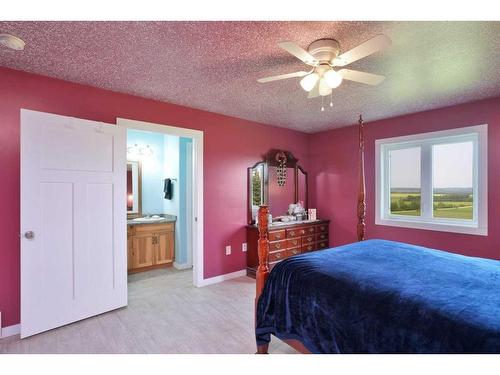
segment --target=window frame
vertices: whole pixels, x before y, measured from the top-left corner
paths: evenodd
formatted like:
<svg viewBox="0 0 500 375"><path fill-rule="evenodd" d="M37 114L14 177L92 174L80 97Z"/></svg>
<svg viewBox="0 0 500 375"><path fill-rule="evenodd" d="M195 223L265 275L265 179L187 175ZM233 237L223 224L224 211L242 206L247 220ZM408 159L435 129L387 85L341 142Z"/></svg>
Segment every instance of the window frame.
<svg viewBox="0 0 500 375"><path fill-rule="evenodd" d="M488 236L487 173L487 124L445 130L375 140L375 158L376 200L375 225L381 225L430 230ZM432 145L459 143L473 141L473 217L472 221L462 219L440 218L433 218L433 158ZM421 164L420 188L421 192L421 216L397 215L390 213L390 180L389 151L420 146Z"/></svg>

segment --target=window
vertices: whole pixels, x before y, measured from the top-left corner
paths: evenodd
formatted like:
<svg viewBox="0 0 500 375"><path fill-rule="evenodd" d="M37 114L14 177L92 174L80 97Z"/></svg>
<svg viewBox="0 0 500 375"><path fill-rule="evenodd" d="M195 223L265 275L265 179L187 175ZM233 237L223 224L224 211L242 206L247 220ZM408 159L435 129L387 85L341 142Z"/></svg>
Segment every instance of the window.
<svg viewBox="0 0 500 375"><path fill-rule="evenodd" d="M462 128L386 139L376 140L376 224L482 235L487 235L487 124Z"/></svg>

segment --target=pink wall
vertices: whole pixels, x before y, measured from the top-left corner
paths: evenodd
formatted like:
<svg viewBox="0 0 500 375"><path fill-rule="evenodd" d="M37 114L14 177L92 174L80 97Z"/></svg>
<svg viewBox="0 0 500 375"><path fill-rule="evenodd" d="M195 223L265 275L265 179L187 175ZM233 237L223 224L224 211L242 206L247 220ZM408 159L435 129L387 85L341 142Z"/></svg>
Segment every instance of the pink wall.
<svg viewBox="0 0 500 375"><path fill-rule="evenodd" d="M500 217L498 213L500 205L500 97L476 102L367 123L365 128L366 146L365 158L367 205L367 237L387 239L406 242L475 256L500 259ZM489 236L480 236L374 225L375 200L374 163L376 139L413 134L481 124L489 124L488 131L488 164L489 216L488 220ZM335 246L356 241L356 208L358 184L357 127L348 127L312 135L310 141L309 166L313 181L311 195L312 205L318 207L318 216L332 220L330 230L331 236L330 245Z"/></svg>
<svg viewBox="0 0 500 375"><path fill-rule="evenodd" d="M0 252L0 309L3 313L3 327L19 323L20 278L19 271L20 253L19 234L19 178L20 108L24 108L110 123L115 123L116 117L120 117L195 129L204 131L204 185L205 237L204 272L206 278L244 269L246 265L245 253L241 252L241 245L245 240L245 229L247 214L247 168L259 160L271 148L289 149L307 169L308 135L302 133L265 125L208 112L85 86L4 68L0 68L0 175L2 179L0 186L1 207L0 230L2 241ZM233 250L229 257L224 254L224 245L231 245Z"/></svg>

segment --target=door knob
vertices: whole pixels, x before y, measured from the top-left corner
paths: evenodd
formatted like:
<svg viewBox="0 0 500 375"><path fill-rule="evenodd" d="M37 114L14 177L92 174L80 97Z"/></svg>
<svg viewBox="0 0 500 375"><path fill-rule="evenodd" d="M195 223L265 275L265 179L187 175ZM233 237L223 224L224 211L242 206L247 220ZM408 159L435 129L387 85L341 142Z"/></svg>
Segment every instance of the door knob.
<svg viewBox="0 0 500 375"><path fill-rule="evenodd" d="M34 232L32 231L28 231L24 233L24 237L27 239L31 240L34 239Z"/></svg>

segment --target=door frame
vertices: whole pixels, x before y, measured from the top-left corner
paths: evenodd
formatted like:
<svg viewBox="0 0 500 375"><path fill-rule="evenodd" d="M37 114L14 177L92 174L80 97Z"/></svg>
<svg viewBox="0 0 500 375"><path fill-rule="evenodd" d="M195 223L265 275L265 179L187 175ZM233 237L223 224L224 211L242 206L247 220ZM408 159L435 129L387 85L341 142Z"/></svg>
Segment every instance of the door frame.
<svg viewBox="0 0 500 375"><path fill-rule="evenodd" d="M192 238L193 284L197 287L203 286L204 276L203 268L204 254L204 216L203 209L204 205L203 192L203 139L204 135L203 131L160 124L121 118L116 118L116 125L130 129L161 133L176 136L190 138L193 140L193 170L192 193L192 201L193 205L191 220L193 230L191 233Z"/></svg>

